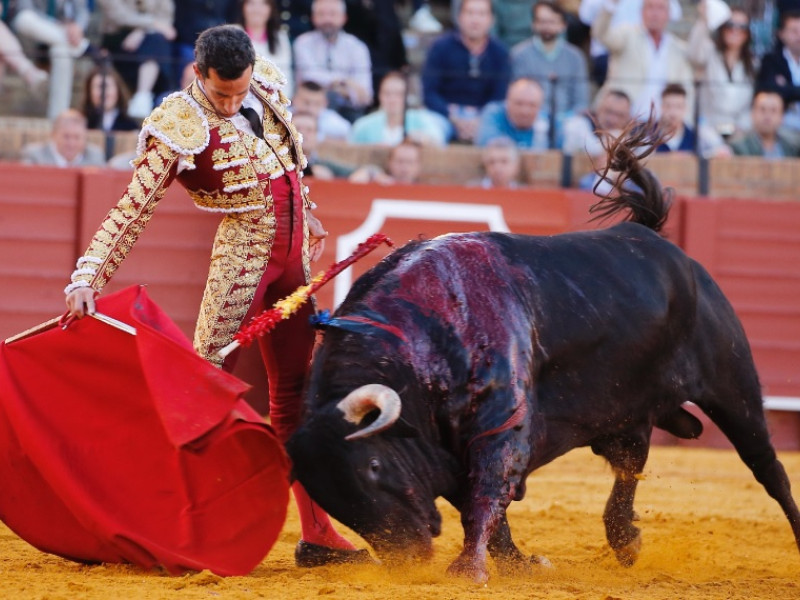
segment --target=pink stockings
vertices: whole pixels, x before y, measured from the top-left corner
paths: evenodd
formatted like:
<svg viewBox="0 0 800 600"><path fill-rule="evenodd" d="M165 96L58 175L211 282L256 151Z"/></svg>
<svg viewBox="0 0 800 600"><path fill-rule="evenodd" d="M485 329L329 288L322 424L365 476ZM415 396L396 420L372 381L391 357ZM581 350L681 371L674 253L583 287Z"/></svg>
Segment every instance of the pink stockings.
<svg viewBox="0 0 800 600"><path fill-rule="evenodd" d="M314 343L315 335L308 322L313 310L309 302L292 317L279 323L272 332L258 339L269 382L270 408L270 422L281 442L285 443L299 425L302 416L303 400L302 393ZM303 208L295 173L291 172L290 176L270 181L275 209L276 231L270 260L257 290L252 312L259 312L295 291L300 286L306 284L302 260L303 230ZM336 532L327 515L307 494L298 481L292 487L301 520L302 539L313 544L335 548L352 549L353 545Z"/></svg>

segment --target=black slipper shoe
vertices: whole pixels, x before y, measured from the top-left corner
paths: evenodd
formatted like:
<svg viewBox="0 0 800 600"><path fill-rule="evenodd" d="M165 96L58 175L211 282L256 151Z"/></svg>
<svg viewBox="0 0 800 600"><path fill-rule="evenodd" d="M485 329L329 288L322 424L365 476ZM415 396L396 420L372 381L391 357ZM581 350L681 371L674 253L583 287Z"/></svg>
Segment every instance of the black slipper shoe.
<svg viewBox="0 0 800 600"><path fill-rule="evenodd" d="M334 564L379 564L371 556L366 549L355 550L339 549L315 544L300 540L297 545L295 551L295 558L296 566L303 568L309 568Z"/></svg>

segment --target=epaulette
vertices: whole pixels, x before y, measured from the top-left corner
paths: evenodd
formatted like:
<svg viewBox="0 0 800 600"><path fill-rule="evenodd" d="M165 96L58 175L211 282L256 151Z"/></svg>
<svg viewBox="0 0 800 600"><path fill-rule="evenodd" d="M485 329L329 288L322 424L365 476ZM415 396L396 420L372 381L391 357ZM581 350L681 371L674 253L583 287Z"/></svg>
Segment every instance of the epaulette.
<svg viewBox="0 0 800 600"><path fill-rule="evenodd" d="M252 80L255 88L265 97L275 101L284 89L287 83L287 78L279 68L274 63L263 57L257 55L254 67Z"/></svg>
<svg viewBox="0 0 800 600"><path fill-rule="evenodd" d="M199 153L207 147L210 139L209 124L201 108L191 96L184 91L179 91L171 94L144 120L138 141L137 154L141 155L146 147L148 137L153 136L165 144L176 153L183 155L194 155Z"/></svg>

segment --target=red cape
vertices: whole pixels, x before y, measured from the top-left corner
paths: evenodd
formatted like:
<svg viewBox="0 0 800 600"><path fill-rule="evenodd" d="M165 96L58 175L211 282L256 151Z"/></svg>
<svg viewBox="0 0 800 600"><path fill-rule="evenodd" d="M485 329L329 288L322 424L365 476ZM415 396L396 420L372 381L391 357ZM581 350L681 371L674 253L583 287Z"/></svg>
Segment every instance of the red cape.
<svg viewBox="0 0 800 600"><path fill-rule="evenodd" d="M89 317L73 322L65 331L58 325L0 346L0 518L19 536L41 550L84 562L128 562L148 568L160 565L171 574L206 568L220 575L242 575L250 572L270 551L285 521L288 499L288 460L279 441L257 413L242 399L248 384L214 367L197 355L178 327L149 299L142 287L131 287L98 300L98 311L135 327L135 336Z"/></svg>

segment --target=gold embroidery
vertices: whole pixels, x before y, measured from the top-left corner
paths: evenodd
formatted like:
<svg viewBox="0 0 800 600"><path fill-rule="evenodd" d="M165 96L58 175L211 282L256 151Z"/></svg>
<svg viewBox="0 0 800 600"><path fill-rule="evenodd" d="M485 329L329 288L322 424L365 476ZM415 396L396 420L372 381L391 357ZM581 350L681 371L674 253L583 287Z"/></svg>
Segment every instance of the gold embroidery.
<svg viewBox="0 0 800 600"><path fill-rule="evenodd" d="M258 57L254 66L254 75L263 80L274 82L275 86L278 87L282 86L285 82L285 78L278 68L271 62L260 57Z"/></svg>
<svg viewBox="0 0 800 600"><path fill-rule="evenodd" d="M246 144L238 138L228 144L223 143L221 147L215 148L212 154L212 162L217 169L222 165L226 166L235 161L247 160L249 157Z"/></svg>
<svg viewBox="0 0 800 600"><path fill-rule="evenodd" d="M223 194L216 190L212 191L200 190L187 190L190 196L198 207L210 209L218 209L222 211L233 211L243 209L256 209L265 207L265 198L259 185L233 193L229 193Z"/></svg>
<svg viewBox="0 0 800 600"><path fill-rule="evenodd" d="M186 97L179 94L175 94L167 97L143 122L143 129L151 128L155 134L169 145L173 150L182 154L193 154L202 149L208 143L208 129L201 116L194 106L190 105Z"/></svg>
<svg viewBox="0 0 800 600"><path fill-rule="evenodd" d="M222 172L222 182L225 188L236 188L253 187L257 186L258 180L251 164L248 163L239 167L231 168L227 169Z"/></svg>
<svg viewBox="0 0 800 600"><path fill-rule="evenodd" d="M140 178L141 184L144 188L149 189L155 187L156 181L156 175L152 169L143 169L140 173Z"/></svg>
<svg viewBox="0 0 800 600"><path fill-rule="evenodd" d="M261 211L253 211L246 213L227 215L219 225L215 239L209 275L202 302L194 338L194 347L204 358L221 367L222 361L216 353L232 340L253 301L256 289L262 277L270 256L275 233L275 222L273 212Z"/></svg>
<svg viewBox="0 0 800 600"><path fill-rule="evenodd" d="M218 132L221 139L231 138L233 137L238 138L239 133L237 129L235 128L231 122L225 119L218 119L219 122L214 124L218 126Z"/></svg>

